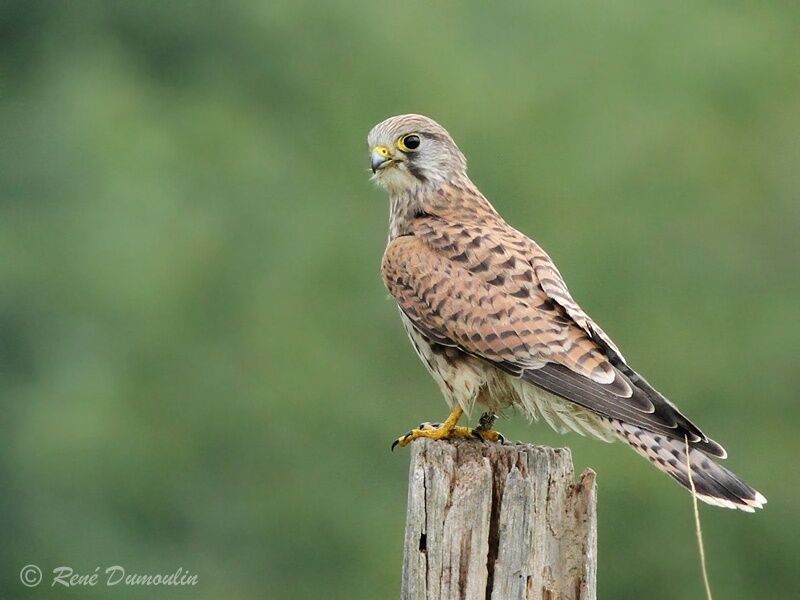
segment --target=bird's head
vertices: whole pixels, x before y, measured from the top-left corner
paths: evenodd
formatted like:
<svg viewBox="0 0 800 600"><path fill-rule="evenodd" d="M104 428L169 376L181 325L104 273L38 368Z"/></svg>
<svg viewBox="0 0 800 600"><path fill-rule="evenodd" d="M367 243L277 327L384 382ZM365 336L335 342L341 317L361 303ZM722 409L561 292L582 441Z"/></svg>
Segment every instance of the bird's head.
<svg viewBox="0 0 800 600"><path fill-rule="evenodd" d="M370 156L370 166L373 173L372 179L391 193L410 191L429 185L436 185L459 178L466 174L466 160L447 131L440 125L431 119L420 115L408 114L391 117L376 125L368 134L368 145Z"/></svg>

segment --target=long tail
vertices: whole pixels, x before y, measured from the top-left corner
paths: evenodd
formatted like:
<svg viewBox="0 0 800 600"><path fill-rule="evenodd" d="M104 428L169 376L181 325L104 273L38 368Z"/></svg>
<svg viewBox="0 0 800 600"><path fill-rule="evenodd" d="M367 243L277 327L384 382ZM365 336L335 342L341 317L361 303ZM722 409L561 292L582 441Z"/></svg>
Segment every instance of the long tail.
<svg viewBox="0 0 800 600"><path fill-rule="evenodd" d="M697 498L711 505L751 512L756 508L761 508L768 501L763 495L744 482L733 473L715 462L700 450L692 448L689 455L692 472L692 481L695 487ZM685 488L691 490L688 474L685 441L666 437L617 420L609 420L611 425L617 436L628 444L639 454L645 457L659 469L669 475Z"/></svg>

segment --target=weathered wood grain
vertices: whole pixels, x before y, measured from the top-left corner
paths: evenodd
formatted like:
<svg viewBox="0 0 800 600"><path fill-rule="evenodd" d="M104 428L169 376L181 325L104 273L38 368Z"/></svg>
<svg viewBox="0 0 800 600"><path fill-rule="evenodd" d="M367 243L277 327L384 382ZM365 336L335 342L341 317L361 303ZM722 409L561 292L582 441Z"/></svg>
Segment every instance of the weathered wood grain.
<svg viewBox="0 0 800 600"><path fill-rule="evenodd" d="M524 445L486 443L460 440L443 442L419 440L412 442L401 596L405 600L595 600L596 594L596 499L594 472L587 470L576 483L570 450Z"/></svg>

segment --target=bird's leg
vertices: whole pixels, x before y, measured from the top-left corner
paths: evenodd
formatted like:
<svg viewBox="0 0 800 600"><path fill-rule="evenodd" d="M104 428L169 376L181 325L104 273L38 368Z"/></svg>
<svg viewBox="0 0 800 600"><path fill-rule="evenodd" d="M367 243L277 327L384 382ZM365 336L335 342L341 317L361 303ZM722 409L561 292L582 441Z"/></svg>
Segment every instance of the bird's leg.
<svg viewBox="0 0 800 600"><path fill-rule="evenodd" d="M494 412L484 412L479 419L479 425L473 431L473 436L488 441L498 441L504 444L505 440L503 435L492 429L497 417Z"/></svg>
<svg viewBox="0 0 800 600"><path fill-rule="evenodd" d="M479 427L474 429L469 427L458 426L457 423L463 413L461 406L456 406L445 421L439 424L423 423L417 428L410 431L396 440L392 445L392 449L398 445L404 447L414 440L420 438L426 438L436 440L457 438L472 439L478 439L490 441L504 441L503 435L490 429L496 417L493 413L484 413L481 418Z"/></svg>
<svg viewBox="0 0 800 600"><path fill-rule="evenodd" d="M444 422L439 424L423 423L417 428L410 431L396 440L392 445L392 449L398 445L404 447L414 440L420 438L425 438L437 440L460 437L463 438L471 438L473 430L467 427L457 426L457 423L463 413L463 409L457 405Z"/></svg>

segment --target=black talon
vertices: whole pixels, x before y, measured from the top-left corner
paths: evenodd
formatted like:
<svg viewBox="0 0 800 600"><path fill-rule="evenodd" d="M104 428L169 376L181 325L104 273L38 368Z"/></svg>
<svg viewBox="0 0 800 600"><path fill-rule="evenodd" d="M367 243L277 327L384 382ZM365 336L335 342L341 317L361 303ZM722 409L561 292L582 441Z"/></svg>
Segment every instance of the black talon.
<svg viewBox="0 0 800 600"><path fill-rule="evenodd" d="M391 450L392 452L396 446L402 441L400 440L404 441L409 437L412 435L413 431L409 431L404 435L400 438L396 440L392 443Z"/></svg>

